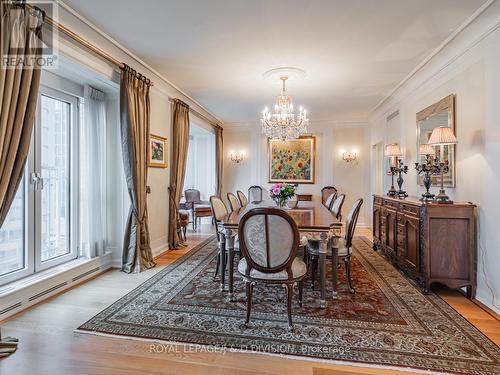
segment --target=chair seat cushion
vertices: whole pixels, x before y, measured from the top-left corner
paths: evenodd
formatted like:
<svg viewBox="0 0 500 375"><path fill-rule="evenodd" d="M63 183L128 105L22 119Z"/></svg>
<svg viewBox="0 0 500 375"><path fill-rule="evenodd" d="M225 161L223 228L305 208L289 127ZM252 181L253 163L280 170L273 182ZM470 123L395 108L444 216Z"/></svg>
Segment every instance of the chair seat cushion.
<svg viewBox="0 0 500 375"><path fill-rule="evenodd" d="M268 280L288 280L288 275L286 270L276 273L265 273L252 269L250 273L250 277L255 279ZM297 279L302 277L306 274L307 270L307 266L301 259L295 258L293 262L291 267L292 271L293 279ZM246 275L247 262L245 258L242 258L238 264L238 270L242 275Z"/></svg>
<svg viewBox="0 0 500 375"><path fill-rule="evenodd" d="M210 205L202 204L195 204L194 206L194 210L196 211L211 210L211 206Z"/></svg>
<svg viewBox="0 0 500 375"><path fill-rule="evenodd" d="M347 256L350 252L350 250L346 247L345 238L341 237L343 238L339 238L338 243L338 256ZM319 254L319 241L309 240L307 246L308 251L312 254L317 255Z"/></svg>

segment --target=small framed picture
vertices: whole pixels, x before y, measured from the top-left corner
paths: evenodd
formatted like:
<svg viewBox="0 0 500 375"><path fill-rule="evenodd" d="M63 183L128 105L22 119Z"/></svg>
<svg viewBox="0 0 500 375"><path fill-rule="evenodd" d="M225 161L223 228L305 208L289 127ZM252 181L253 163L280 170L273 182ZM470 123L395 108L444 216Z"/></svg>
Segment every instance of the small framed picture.
<svg viewBox="0 0 500 375"><path fill-rule="evenodd" d="M167 168L167 138L156 135L150 134L150 149L149 162L147 166L157 168Z"/></svg>

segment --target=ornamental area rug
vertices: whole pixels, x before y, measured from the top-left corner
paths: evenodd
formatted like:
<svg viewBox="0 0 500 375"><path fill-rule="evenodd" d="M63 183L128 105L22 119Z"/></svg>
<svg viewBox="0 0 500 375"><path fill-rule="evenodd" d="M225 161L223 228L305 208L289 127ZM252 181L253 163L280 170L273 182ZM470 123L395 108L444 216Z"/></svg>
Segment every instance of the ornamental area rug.
<svg viewBox="0 0 500 375"><path fill-rule="evenodd" d="M217 244L215 238L207 241L170 265L81 326L77 331L91 333L116 335L162 342L187 343L222 349L221 351L241 350L286 356L293 356L372 366L395 367L444 373L477 374L500 374L500 348L486 337L435 294L423 295L417 287L375 251L367 238L358 237L354 241L354 255L351 266L356 294L350 294L346 286L344 269L339 269L338 300L328 299L327 309L320 309L318 305L319 291L311 289L311 281L307 279L304 286L303 307L299 307L296 292L293 309L294 332L289 332L287 326L285 292L282 287L257 284L254 289L254 301L250 328L243 327L246 310L244 284L239 274L235 272L235 303L227 300L227 292L220 292L219 280L213 281L216 264ZM327 291L331 297L331 281Z"/></svg>

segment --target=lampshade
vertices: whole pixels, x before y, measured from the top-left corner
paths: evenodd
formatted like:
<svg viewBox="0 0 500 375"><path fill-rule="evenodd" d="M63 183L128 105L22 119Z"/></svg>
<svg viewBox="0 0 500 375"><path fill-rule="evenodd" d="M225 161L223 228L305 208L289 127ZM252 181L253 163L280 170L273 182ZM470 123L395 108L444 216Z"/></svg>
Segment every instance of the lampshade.
<svg viewBox="0 0 500 375"><path fill-rule="evenodd" d="M442 126L434 129L429 139L428 144L431 145L449 145L458 143L456 138L451 128L446 126Z"/></svg>
<svg viewBox="0 0 500 375"><path fill-rule="evenodd" d="M434 148L429 144L422 144L421 146L420 144L419 153L421 155L434 155L435 153Z"/></svg>
<svg viewBox="0 0 500 375"><path fill-rule="evenodd" d="M391 157L395 157L403 155L397 143L393 143L393 144L386 145L385 150L385 156Z"/></svg>

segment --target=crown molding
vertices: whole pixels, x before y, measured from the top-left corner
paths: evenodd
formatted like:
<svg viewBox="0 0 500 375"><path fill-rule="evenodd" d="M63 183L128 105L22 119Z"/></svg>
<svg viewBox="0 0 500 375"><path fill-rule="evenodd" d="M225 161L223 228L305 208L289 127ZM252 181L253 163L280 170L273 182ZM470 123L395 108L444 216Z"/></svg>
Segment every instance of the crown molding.
<svg viewBox="0 0 500 375"><path fill-rule="evenodd" d="M71 7L61 0L54 0L55 2L69 13L95 32L119 49L131 58L158 77L165 84L179 93L185 98L189 100L191 105L193 104L208 117L213 119L213 122L224 124L224 122L209 111L195 99L175 84L168 79L162 74L132 52L120 43L107 34L94 24ZM155 86L152 87L155 88L164 95L168 97L169 93Z"/></svg>
<svg viewBox="0 0 500 375"><path fill-rule="evenodd" d="M420 72L432 62L436 56L442 52L465 31L473 23L488 9L498 1L496 0L489 0L477 10L468 18L442 43L434 50L414 69L383 99L370 111L370 118L379 116L375 116L375 114L385 107L394 107L394 103L390 102L398 97L398 93ZM488 36L500 26L500 18L499 20L484 33L483 33L471 43L461 46L460 50L449 59L427 79L424 81L426 82L434 77L441 72L441 71L467 52L473 47ZM386 112L387 111L382 111L382 114Z"/></svg>

